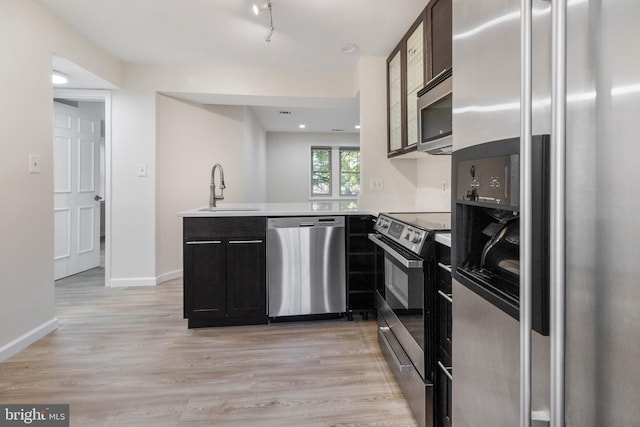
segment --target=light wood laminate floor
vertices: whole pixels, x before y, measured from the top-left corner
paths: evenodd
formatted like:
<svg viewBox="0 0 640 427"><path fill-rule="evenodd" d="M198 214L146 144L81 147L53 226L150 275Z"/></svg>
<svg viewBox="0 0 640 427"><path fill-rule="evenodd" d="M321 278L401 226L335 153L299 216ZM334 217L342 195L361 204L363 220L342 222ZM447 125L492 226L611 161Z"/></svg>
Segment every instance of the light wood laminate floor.
<svg viewBox="0 0 640 427"><path fill-rule="evenodd" d="M415 421L379 350L376 339L376 321L337 320L189 330L182 316L182 284L180 279L152 287L110 289L103 286L102 268L56 282L56 314L61 324L57 330L0 365L0 403L69 403L71 426L340 426L344 425L415 426Z"/></svg>

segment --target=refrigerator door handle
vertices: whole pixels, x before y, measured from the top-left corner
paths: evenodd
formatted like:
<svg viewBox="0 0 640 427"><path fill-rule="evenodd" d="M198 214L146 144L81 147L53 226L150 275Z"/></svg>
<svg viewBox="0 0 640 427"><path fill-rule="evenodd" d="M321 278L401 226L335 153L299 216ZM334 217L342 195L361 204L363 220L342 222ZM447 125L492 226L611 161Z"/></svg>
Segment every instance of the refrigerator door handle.
<svg viewBox="0 0 640 427"><path fill-rule="evenodd" d="M520 205L521 209L520 222L520 282L519 305L520 335L520 427L531 427L531 340L532 318L531 300L532 290L532 264L531 260L532 224L531 214L532 188L532 151L531 147L532 141L532 19L533 9L532 0L521 0L520 6L521 54L521 82L520 149Z"/></svg>
<svg viewBox="0 0 640 427"><path fill-rule="evenodd" d="M565 265L565 183L566 169L565 165L566 141L566 95L567 67L566 63L567 53L567 0L552 1L551 11L552 27L552 85L551 104L550 199L550 295L550 425L556 427L564 427L565 423Z"/></svg>

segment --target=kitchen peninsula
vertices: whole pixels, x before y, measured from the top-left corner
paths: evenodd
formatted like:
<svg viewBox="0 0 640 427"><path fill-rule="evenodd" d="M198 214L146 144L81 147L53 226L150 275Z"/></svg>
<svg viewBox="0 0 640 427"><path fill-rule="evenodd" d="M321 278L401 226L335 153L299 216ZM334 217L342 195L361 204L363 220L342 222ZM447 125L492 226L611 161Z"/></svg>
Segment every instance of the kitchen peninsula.
<svg viewBox="0 0 640 427"><path fill-rule="evenodd" d="M376 252L366 237L372 231L374 212L358 210L355 201L315 201L307 203L225 204L213 207L204 207L178 213L183 219L184 303L184 317L188 319L190 328L268 323L269 319L275 320L342 315L347 314L350 320L354 311L361 312L366 319L374 307L374 296L377 281Z"/></svg>
<svg viewBox="0 0 640 427"><path fill-rule="evenodd" d="M291 203L247 203L223 204L213 207L203 207L185 211L179 213L178 216L183 217L211 217L266 216L264 217L277 216L332 215L377 215L370 211L358 210L357 202L352 200L346 201L318 201Z"/></svg>

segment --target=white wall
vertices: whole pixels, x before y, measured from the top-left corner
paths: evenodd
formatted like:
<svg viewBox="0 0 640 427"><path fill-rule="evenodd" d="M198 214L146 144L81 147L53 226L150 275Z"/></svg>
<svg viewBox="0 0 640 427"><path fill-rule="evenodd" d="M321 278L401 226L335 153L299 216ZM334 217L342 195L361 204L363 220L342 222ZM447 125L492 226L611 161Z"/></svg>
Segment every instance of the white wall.
<svg viewBox="0 0 640 427"><path fill-rule="evenodd" d="M158 95L156 106L157 161L156 166L156 268L159 281L167 280L180 275L182 270L182 219L177 216L177 212L208 205L212 165L218 163L223 165L226 187L223 200L217 203L263 202L265 198L265 132L245 106L202 106Z"/></svg>
<svg viewBox="0 0 640 427"><path fill-rule="evenodd" d="M415 207L417 211L448 212L451 210L451 155L433 155L425 154L424 157L416 160L417 173L417 184L415 200Z"/></svg>
<svg viewBox="0 0 640 427"><path fill-rule="evenodd" d="M362 167L361 172L362 192L359 198L359 206L365 209L370 209L376 211L387 211L410 210L415 209L415 199L417 184L416 160L391 160L387 158L387 144L386 81L386 57L361 57L358 70L360 97L360 142ZM370 191L370 181L373 178L383 179L383 191Z"/></svg>
<svg viewBox="0 0 640 427"><path fill-rule="evenodd" d="M111 197L111 269L106 276L111 278L107 286L155 285L156 281L155 256L156 244L155 190L156 170L156 131L155 126L156 96L154 90L140 90L136 89L113 92L112 101ZM137 164L146 164L148 176L142 177L137 176Z"/></svg>
<svg viewBox="0 0 640 427"><path fill-rule="evenodd" d="M117 84L121 84L121 64L73 32L32 0L0 0L0 77L4 83L0 104L0 133L3 141L0 145L0 193L2 197L0 212L0 318L0 360L5 359L55 328L53 262L53 115L53 92L51 83L52 53L57 52L96 74ZM28 154L40 154L41 171L38 175L28 173Z"/></svg>
<svg viewBox="0 0 640 427"><path fill-rule="evenodd" d="M267 133L258 121L249 107L243 107L244 113L244 159L245 163L244 167L245 177L245 201L254 203L267 201Z"/></svg>
<svg viewBox="0 0 640 427"><path fill-rule="evenodd" d="M333 147L346 146L359 146L359 135L355 133L320 133L288 132L267 132L267 198L269 202L308 202L310 194L310 146L329 146Z"/></svg>

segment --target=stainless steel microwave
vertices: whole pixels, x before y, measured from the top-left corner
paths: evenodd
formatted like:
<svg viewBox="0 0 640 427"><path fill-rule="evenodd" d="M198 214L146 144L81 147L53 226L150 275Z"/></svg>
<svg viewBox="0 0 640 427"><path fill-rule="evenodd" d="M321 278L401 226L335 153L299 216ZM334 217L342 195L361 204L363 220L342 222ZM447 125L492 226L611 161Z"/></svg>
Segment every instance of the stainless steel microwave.
<svg viewBox="0 0 640 427"><path fill-rule="evenodd" d="M417 105L418 123L418 150L426 152L430 154L450 154L452 143L452 70L448 69L435 77L418 93Z"/></svg>

